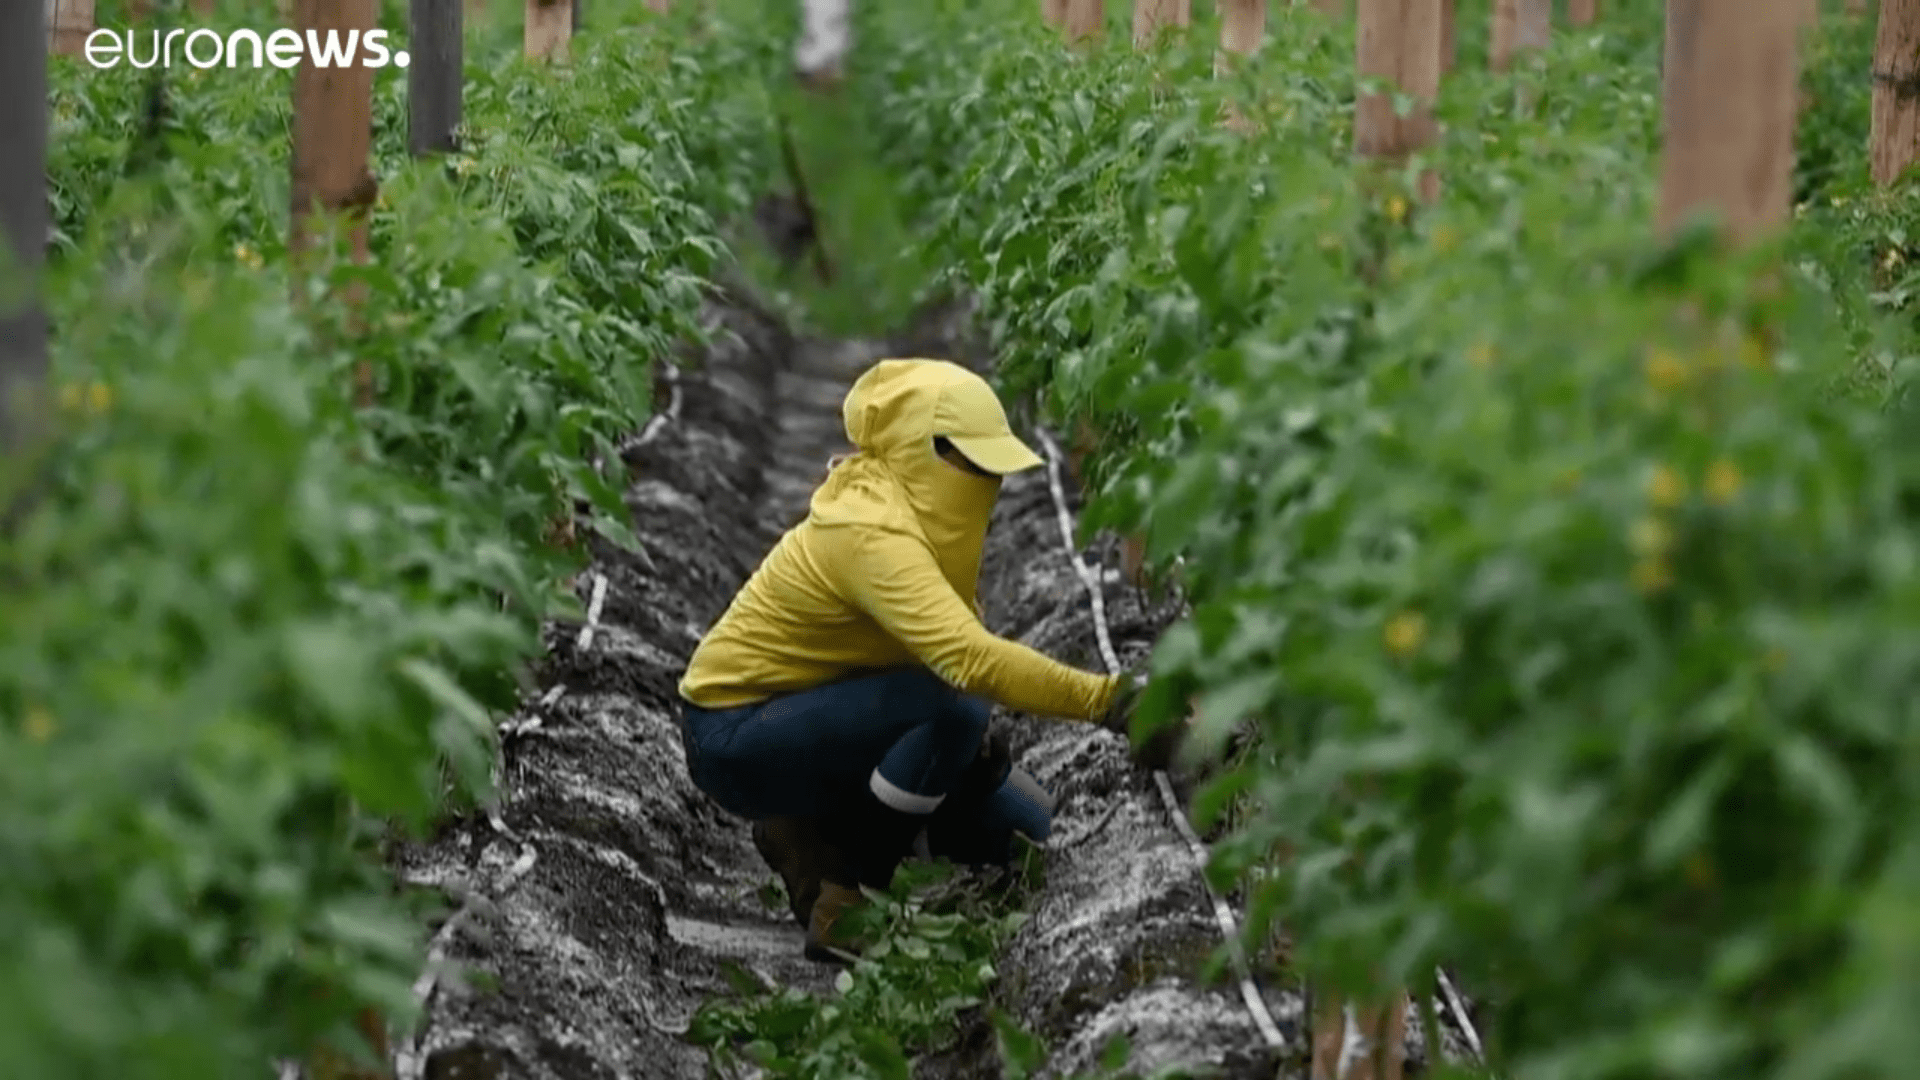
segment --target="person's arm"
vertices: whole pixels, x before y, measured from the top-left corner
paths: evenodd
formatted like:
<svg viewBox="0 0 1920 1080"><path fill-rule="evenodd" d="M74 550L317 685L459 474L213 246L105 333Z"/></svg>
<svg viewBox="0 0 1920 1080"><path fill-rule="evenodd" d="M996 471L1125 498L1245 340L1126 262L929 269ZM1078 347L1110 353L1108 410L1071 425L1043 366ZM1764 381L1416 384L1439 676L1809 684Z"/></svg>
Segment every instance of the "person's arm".
<svg viewBox="0 0 1920 1080"><path fill-rule="evenodd" d="M877 529L858 529L844 532L829 563L844 595L908 648L912 655L961 692L982 696L1013 710L1089 721L1104 715L1119 680L1062 664L1029 647L992 634L946 579L925 544L909 536Z"/></svg>

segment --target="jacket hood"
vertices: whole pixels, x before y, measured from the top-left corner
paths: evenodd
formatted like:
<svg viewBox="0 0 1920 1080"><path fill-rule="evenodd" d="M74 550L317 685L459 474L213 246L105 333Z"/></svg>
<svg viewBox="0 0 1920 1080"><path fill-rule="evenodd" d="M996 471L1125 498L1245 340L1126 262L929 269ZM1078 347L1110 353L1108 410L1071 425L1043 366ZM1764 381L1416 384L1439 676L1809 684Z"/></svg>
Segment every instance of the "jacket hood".
<svg viewBox="0 0 1920 1080"><path fill-rule="evenodd" d="M944 436L985 469L1008 472L1040 463L1038 457L1012 434L1000 401L983 378L950 361L919 359L888 359L875 364L856 381L843 402L845 433L857 452L837 462L811 500L809 522L817 527L872 527L915 535L926 542L957 592L972 602L985 535L1000 486L1000 476L982 477L966 472L936 455L933 439Z"/></svg>

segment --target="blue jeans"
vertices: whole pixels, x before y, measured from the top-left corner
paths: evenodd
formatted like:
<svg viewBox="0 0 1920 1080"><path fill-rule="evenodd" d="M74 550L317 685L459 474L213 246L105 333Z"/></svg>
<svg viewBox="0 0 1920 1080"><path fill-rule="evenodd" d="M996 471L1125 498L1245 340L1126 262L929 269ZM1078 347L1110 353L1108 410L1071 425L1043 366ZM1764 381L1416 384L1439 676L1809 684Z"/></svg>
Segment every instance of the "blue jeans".
<svg viewBox="0 0 1920 1080"><path fill-rule="evenodd" d="M1010 779L968 815L973 821L934 821L931 817L978 752L988 724L990 703L960 692L923 667L912 667L862 675L738 708L710 710L682 702L683 736L693 783L729 812L753 820L784 816L810 817L842 814L871 795L898 812L928 817L933 854L970 862L999 862L1010 856L1011 833L1016 829L1038 842L1050 833L1050 814Z"/></svg>
<svg viewBox="0 0 1920 1080"><path fill-rule="evenodd" d="M865 789L897 811L924 815L933 811L977 753L989 719L989 703L959 692L928 670L916 666L859 676L741 707L712 711L684 702L684 732L693 782L729 812L754 820L778 816L814 816L842 809Z"/></svg>

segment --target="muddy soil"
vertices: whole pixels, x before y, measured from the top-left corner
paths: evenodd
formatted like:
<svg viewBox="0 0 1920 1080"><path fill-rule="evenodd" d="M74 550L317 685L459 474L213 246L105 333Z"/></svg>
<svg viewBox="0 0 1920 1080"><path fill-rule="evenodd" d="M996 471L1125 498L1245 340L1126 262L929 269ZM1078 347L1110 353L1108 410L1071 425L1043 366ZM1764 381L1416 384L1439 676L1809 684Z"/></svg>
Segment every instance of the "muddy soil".
<svg viewBox="0 0 1920 1080"><path fill-rule="evenodd" d="M706 1076L706 1054L681 1038L698 1004L727 990L730 964L773 984L830 992L831 970L801 959L802 940L742 822L723 813L690 784L674 718L675 684L694 645L781 530L798 520L829 456L844 447L839 408L845 389L868 364L889 354L981 358L966 336L965 306L943 305L893 341L820 341L799 339L735 291L709 306L719 340L659 393L663 404L677 391L678 413L627 454L636 474L627 499L642 548L631 553L600 544L578 586L584 604L604 578L604 601L589 634L579 624L550 627L537 695L504 726L499 809L458 822L398 857L403 880L444 890L464 905L435 938L435 958L475 975L465 981L430 968L422 1030L400 1051L399 1080L668 1080ZM1263 970L1263 994L1289 1045L1277 1055L1263 1044L1232 983L1205 984L1196 975L1220 940L1203 884L1147 773L1133 764L1122 738L1085 726L1002 715L1023 764L1061 799L1041 892L1027 924L1000 960L1002 1004L1056 1048L1047 1075L1090 1069L1110 1036L1127 1035L1142 1074L1167 1063L1211 1067L1224 1077L1271 1077L1300 1069L1302 997L1272 970ZM1044 470L1008 479L989 546L981 599L993 628L1070 662L1100 668L1088 596L1067 557ZM1116 648L1131 664L1178 613L1171 603L1154 604L1106 571L1105 600ZM917 1064L920 1077L999 1077L998 1058L980 1015L965 1017L954 1046ZM1110 540L1084 552L1091 566L1120 565Z"/></svg>

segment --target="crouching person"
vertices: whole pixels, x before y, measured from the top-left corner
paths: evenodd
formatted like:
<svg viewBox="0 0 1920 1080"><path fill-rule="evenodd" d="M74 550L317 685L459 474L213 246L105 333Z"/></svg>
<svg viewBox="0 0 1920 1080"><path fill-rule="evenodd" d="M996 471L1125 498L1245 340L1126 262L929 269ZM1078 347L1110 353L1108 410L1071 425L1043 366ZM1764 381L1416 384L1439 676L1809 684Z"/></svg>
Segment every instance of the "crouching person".
<svg viewBox="0 0 1920 1080"><path fill-rule="evenodd" d="M1015 831L1043 841L1050 819L1050 798L1011 764L1004 740L986 738L991 706L1121 728L1136 696L1132 681L1076 669L986 630L974 601L985 539L1003 476L1042 464L1038 456L1011 432L1003 407L984 379L946 360L885 360L868 369L843 403L846 434L857 451L834 464L811 500L808 517L781 538L696 649L680 685L683 735L693 782L730 813L752 820L761 854L786 880L795 915L807 928L807 956L819 960L845 959L859 947L835 929L866 887L887 888L899 863L924 839L923 852L975 863L1007 860Z"/></svg>

